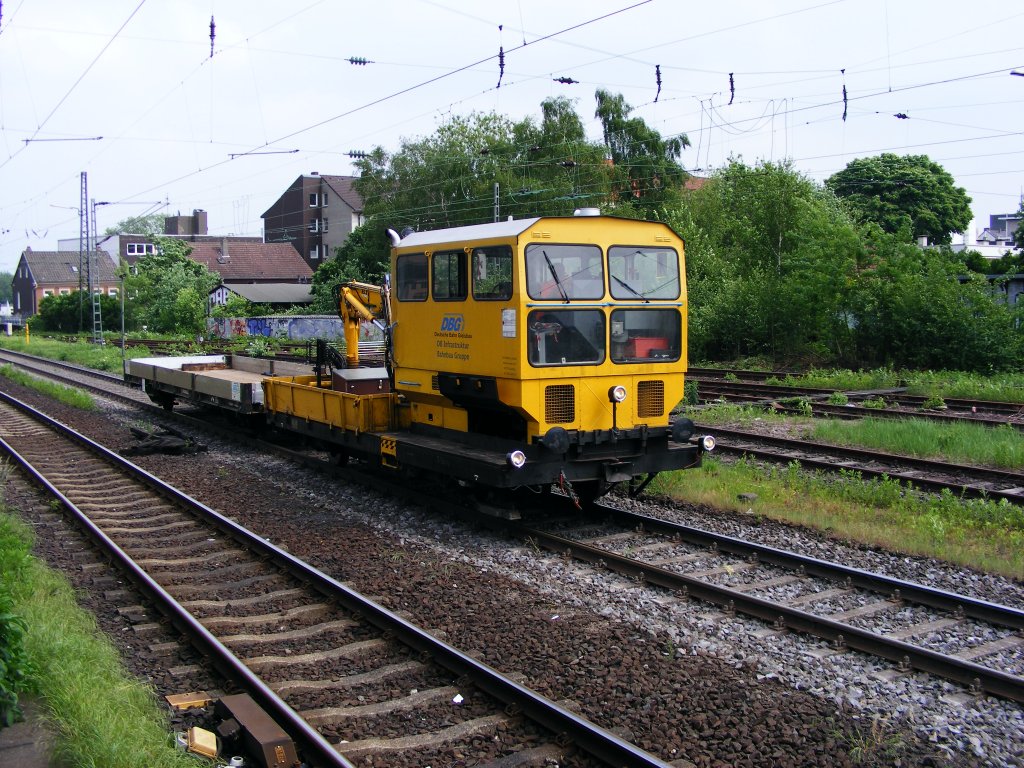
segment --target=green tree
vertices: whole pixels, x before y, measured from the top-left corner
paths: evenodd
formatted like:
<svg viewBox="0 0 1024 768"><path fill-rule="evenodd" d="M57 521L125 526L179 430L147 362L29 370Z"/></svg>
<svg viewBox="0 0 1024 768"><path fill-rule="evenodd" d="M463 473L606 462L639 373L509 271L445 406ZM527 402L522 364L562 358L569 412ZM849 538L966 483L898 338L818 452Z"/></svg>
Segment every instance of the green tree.
<svg viewBox="0 0 1024 768"><path fill-rule="evenodd" d="M122 219L104 231L104 235L131 234L144 235L150 237L158 237L163 235L165 215L161 214L151 214Z"/></svg>
<svg viewBox="0 0 1024 768"><path fill-rule="evenodd" d="M595 115L601 122L605 145L614 167L613 186L620 199L633 205L646 217L654 219L657 210L678 200L682 184L688 175L678 161L683 149L691 144L685 134L670 138L664 138L641 118L629 116L633 109L621 95L599 89L595 95L597 104Z"/></svg>
<svg viewBox="0 0 1024 768"><path fill-rule="evenodd" d="M400 233L404 228L431 229L481 223L508 216L569 215L577 206L598 205L610 200L612 170L606 161L607 151L601 143L587 141L583 124L569 99L557 98L542 102L540 122L528 117L515 123L502 115L475 113L467 117L457 117L441 125L431 137L403 141L398 152L390 153L379 147L357 162L361 175L355 186L365 200L365 212Z"/></svg>
<svg viewBox="0 0 1024 768"><path fill-rule="evenodd" d="M225 304L213 307L211 315L216 318L264 317L272 313L269 305L254 303L239 295L233 293L228 296Z"/></svg>
<svg viewBox="0 0 1024 768"><path fill-rule="evenodd" d="M966 249L960 253L959 257L967 270L980 274L985 274L994 273L993 263L979 252L972 249Z"/></svg>
<svg viewBox="0 0 1024 768"><path fill-rule="evenodd" d="M853 309L859 358L863 364L985 372L1018 369L1024 356L1024 329L1013 309L1006 306L1001 289L980 275L964 276L961 265L944 257L940 251L916 248L874 225L866 230L865 237L869 249L875 256L872 266L860 275L854 292Z"/></svg>
<svg viewBox="0 0 1024 768"><path fill-rule="evenodd" d="M208 296L219 281L219 275L187 256L192 251L186 242L169 238L156 238L157 253L144 255L125 275L125 287L127 322L133 328L145 327L151 332L193 334L204 331Z"/></svg>
<svg viewBox="0 0 1024 768"><path fill-rule="evenodd" d="M334 288L343 282L353 280L373 284L383 284L390 265L390 243L385 227L378 222L379 217L370 219L351 233L343 245L336 249L336 257L322 263L313 275L311 289L313 300L306 311L315 314L337 314L338 308L335 303Z"/></svg>
<svg viewBox="0 0 1024 768"><path fill-rule="evenodd" d="M0 272L0 303L12 301L13 293L12 283L14 275L10 272Z"/></svg>
<svg viewBox="0 0 1024 768"><path fill-rule="evenodd" d="M518 218L539 215L569 215L578 207L598 207L610 201L612 170L607 161L607 152L601 144L587 139L585 126L575 107L576 101L563 97L545 99L541 105L540 123L528 119L516 125L516 145L520 150L517 166L510 169L505 183L509 193L502 198L502 210Z"/></svg>
<svg viewBox="0 0 1024 768"><path fill-rule="evenodd" d="M403 140L399 151L391 154L378 147L366 157L357 161L361 175L355 186L364 199L366 215L376 216L393 228L429 229L456 226L490 220L493 215L493 184L500 181L495 173L513 152L513 123L500 115L476 113L467 117L456 117L439 127L434 135L417 141Z"/></svg>
<svg viewBox="0 0 1024 768"><path fill-rule="evenodd" d="M905 156L885 153L880 156L856 159L826 181L826 185L848 204L855 216L863 222L874 222L891 235L906 231L913 238L926 237L932 244L949 244L952 232L963 232L971 221L970 199L964 189L956 186L953 177L941 166L923 155Z"/></svg>
<svg viewBox="0 0 1024 768"><path fill-rule="evenodd" d="M988 269L986 274L1020 274L1024 273L1024 250L1008 251L1000 258L989 262Z"/></svg>
<svg viewBox="0 0 1024 768"><path fill-rule="evenodd" d="M667 221L682 234L686 243L687 275L689 291L690 357L726 359L766 355L780 362L841 360L853 354L849 317L851 286L865 255L855 226L831 193L794 171L789 164L760 163L754 168L733 160L702 188L686 196L680 206L670 210Z"/></svg>
<svg viewBox="0 0 1024 768"><path fill-rule="evenodd" d="M78 333L82 328L80 292L76 290L68 294L46 296L40 302L35 322L44 330L63 333ZM119 298L101 294L100 299L101 318L105 327L119 326L121 309ZM86 326L91 329L91 306L86 298Z"/></svg>

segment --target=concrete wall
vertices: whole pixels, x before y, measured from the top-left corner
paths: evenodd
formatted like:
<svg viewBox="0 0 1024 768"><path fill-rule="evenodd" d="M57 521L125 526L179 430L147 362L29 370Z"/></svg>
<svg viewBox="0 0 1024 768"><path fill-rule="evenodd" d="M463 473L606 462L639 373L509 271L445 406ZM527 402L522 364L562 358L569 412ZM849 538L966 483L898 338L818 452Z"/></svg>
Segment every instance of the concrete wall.
<svg viewBox="0 0 1024 768"><path fill-rule="evenodd" d="M283 317L207 319L207 328L210 336L228 338L254 336L272 337L284 340L299 341L320 338L328 340L340 340L344 338L343 322L339 318L332 316L291 316ZM362 341L383 341L383 336L379 329L370 323L363 322L361 326L360 337Z"/></svg>

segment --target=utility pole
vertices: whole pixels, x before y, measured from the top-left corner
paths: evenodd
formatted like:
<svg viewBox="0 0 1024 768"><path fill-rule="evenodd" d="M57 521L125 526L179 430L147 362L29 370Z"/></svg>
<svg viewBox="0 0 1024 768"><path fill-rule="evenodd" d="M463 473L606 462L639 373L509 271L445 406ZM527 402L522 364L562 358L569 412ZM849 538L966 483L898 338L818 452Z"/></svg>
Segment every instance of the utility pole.
<svg viewBox="0 0 1024 768"><path fill-rule="evenodd" d="M80 204L79 208L80 228L79 267L78 265L80 309L79 326L79 332L83 332L84 326L84 282L91 288L91 284L85 279L88 268L88 253L90 249L88 197L87 184L87 172L80 172Z"/></svg>
<svg viewBox="0 0 1024 768"><path fill-rule="evenodd" d="M89 291L92 302L92 325L93 343L100 344L104 343L102 332L101 301L102 288L98 273L98 240L96 222L96 208L97 204L93 198L91 204L91 231L95 242L89 250Z"/></svg>

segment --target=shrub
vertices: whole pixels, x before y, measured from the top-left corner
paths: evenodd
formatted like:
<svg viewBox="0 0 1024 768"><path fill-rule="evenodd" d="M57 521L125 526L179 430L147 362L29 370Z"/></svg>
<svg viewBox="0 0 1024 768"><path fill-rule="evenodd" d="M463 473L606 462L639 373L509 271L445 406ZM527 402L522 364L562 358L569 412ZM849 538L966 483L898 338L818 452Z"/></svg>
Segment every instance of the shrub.
<svg viewBox="0 0 1024 768"><path fill-rule="evenodd" d="M0 728L9 726L21 719L22 713L18 703L18 692L25 690L28 676L28 662L24 648L24 637L27 627L23 619L12 612L13 601L7 589L0 589Z"/></svg>

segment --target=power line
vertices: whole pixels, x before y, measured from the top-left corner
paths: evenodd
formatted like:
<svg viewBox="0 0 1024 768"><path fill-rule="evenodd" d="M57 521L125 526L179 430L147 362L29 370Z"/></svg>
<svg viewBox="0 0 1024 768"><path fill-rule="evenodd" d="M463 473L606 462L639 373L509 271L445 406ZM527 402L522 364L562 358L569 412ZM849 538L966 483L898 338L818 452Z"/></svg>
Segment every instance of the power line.
<svg viewBox="0 0 1024 768"><path fill-rule="evenodd" d="M138 4L90 63L49 113L37 127L30 138L25 141L25 145L6 159L0 165L0 170L4 167L28 145L29 141L35 140L41 130L74 91L119 35L144 4L147 0L141 0Z"/></svg>

